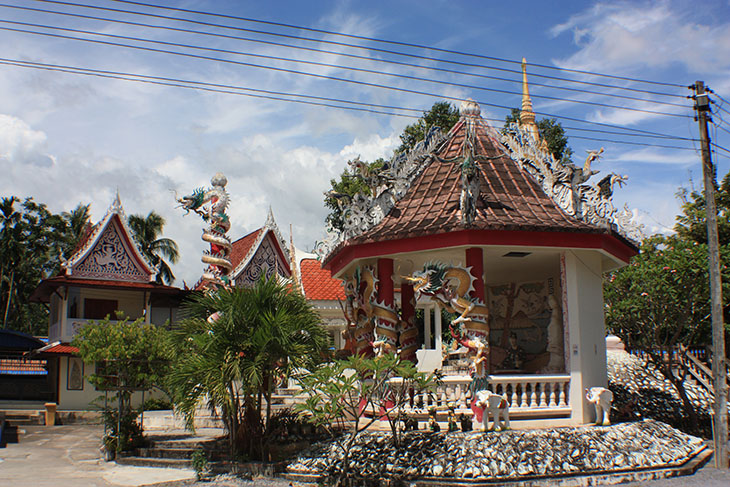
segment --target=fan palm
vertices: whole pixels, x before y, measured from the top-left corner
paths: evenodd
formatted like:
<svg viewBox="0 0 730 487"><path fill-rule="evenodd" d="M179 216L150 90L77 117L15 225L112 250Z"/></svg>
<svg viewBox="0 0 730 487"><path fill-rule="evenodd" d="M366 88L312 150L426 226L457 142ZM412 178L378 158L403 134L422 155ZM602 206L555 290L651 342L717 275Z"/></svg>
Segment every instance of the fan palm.
<svg viewBox="0 0 730 487"><path fill-rule="evenodd" d="M146 217L139 215L130 215L127 221L142 252L151 264L158 267L157 282L160 283L171 284L175 279L169 264L164 260L167 259L173 264L177 262L179 257L179 252L177 244L172 239L160 237L165 223L164 218L152 210Z"/></svg>
<svg viewBox="0 0 730 487"><path fill-rule="evenodd" d="M208 398L209 405L221 409L229 433L231 451L242 449L253 456L264 456L262 439L270 417L270 401L275 381L295 368L307 368L320 361L323 352L328 345L327 333L319 324L319 317L302 296L276 280L262 278L251 288L224 289L213 293L200 293L184 305L183 312L185 317L172 335L178 358L169 377L169 385L177 408L186 418L188 426L192 428L195 410L201 399ZM262 398L266 399L267 407L266 414L262 415Z"/></svg>

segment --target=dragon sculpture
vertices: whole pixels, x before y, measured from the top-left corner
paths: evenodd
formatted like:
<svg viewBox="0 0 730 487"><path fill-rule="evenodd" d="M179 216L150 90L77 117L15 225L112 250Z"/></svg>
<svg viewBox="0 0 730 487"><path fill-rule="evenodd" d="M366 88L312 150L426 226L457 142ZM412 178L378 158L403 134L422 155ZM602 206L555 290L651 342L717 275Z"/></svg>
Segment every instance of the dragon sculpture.
<svg viewBox="0 0 730 487"><path fill-rule="evenodd" d="M469 296L470 292L474 290L473 283L475 279L471 273L471 268L466 268L451 266L438 262L430 262L425 264L423 270L414 272L412 276L402 276L408 281L413 283L416 295L428 295L437 301L439 305L451 312L459 314L457 318L452 321L453 326L463 322L469 340L482 339L486 340L489 330L487 322L489 314L487 307L484 303Z"/></svg>
<svg viewBox="0 0 730 487"><path fill-rule="evenodd" d="M202 188L195 189L192 194L185 196L176 199L187 213L193 211L202 217L209 225L203 232L202 239L210 245L210 250L206 250L200 260L208 266L202 275L202 279L211 283L215 286L230 286L230 273L232 269L232 264L229 258L232 248L231 241L226 234L230 228L230 222L226 212L230 199L225 189L228 179L221 173L216 173L211 180L211 188L206 190Z"/></svg>
<svg viewBox="0 0 730 487"><path fill-rule="evenodd" d="M366 267L356 269L352 277L345 280L345 292L347 299L344 309L349 333L355 340L354 353L372 357L376 350L380 353L396 351L399 335L402 344L408 344L401 352L402 357L415 361L415 354L417 331L413 323L403 323L393 306L377 302L376 297L376 287L377 279L372 268Z"/></svg>

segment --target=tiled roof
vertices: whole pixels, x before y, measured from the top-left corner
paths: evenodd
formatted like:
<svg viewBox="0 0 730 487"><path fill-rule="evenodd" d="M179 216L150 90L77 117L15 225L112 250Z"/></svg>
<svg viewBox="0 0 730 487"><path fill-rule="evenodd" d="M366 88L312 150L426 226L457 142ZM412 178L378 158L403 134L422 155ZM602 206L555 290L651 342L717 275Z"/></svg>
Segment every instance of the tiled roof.
<svg viewBox="0 0 730 487"><path fill-rule="evenodd" d="M477 214L470 230L519 230L606 233L607 230L592 226L569 216L544 192L541 186L506 154L504 148L497 138L498 134L482 118L474 117L474 153L481 183L480 198L476 205ZM461 186L460 167L467 131L467 119L463 116L450 132L448 138L433 156L423 161L427 166L413 183L406 194L380 223L365 233L346 242L345 246L356 244L440 234L467 229L461 221L460 204Z"/></svg>
<svg viewBox="0 0 730 487"><path fill-rule="evenodd" d="M75 354L79 352L78 348L70 345L61 343L59 344L53 345L46 349L39 350L40 353L65 354Z"/></svg>
<svg viewBox="0 0 730 487"><path fill-rule="evenodd" d="M234 270L235 270L246 256L251 248L258 239L260 232L265 231L264 227L257 229L245 236L237 240L232 243L232 250L230 256L230 260Z"/></svg>
<svg viewBox="0 0 730 487"><path fill-rule="evenodd" d="M305 297L309 300L345 300L345 295L342 280L333 278L330 270L322 268L321 262L315 259L306 258L302 260L300 264L301 274L301 279Z"/></svg>
<svg viewBox="0 0 730 487"><path fill-rule="evenodd" d="M4 358L0 360L0 374L17 375L47 375L46 362L45 360L28 360L20 359Z"/></svg>

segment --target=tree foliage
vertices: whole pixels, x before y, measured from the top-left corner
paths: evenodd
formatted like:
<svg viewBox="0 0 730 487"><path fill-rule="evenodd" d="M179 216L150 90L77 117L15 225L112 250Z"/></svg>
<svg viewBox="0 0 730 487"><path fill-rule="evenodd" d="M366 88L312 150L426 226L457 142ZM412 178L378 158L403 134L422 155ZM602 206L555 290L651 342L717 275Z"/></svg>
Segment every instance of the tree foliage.
<svg viewBox="0 0 730 487"><path fill-rule="evenodd" d="M682 206L682 214L678 216L674 229L682 239L699 243L707 243L706 210L704 192L682 188L678 193ZM719 186L715 184L716 206L718 211L717 220L719 245L724 246L730 245L730 173L726 173Z"/></svg>
<svg viewBox="0 0 730 487"><path fill-rule="evenodd" d="M47 310L39 303L30 303L28 299L41 280L57 271L65 243L67 228L66 223L61 216L53 214L42 204L36 203L31 197L22 201L14 196L0 198L0 315L3 327L13 329L31 334L43 334L47 332Z"/></svg>
<svg viewBox="0 0 730 487"><path fill-rule="evenodd" d="M165 222L164 218L152 210L146 217L139 215L130 215L127 221L142 252L152 265L158 267L158 273L156 279L158 283L172 284L175 278L168 263L165 259L174 264L179 260L179 250L177 244L172 239L161 237Z"/></svg>
<svg viewBox="0 0 730 487"><path fill-rule="evenodd" d="M395 446L399 446L402 438L402 410L411 399L411 393L431 392L438 383L438 377L417 371L413 363L401 360L397 354L386 354L378 357L368 358L358 355L322 365L297 377L307 398L304 403L297 405L297 410L307 415L314 424L327 430L342 453L341 461L330 469L330 480L336 485L346 485L351 471L350 454L360 434L383 417L387 417L390 425Z"/></svg>
<svg viewBox="0 0 730 487"><path fill-rule="evenodd" d="M444 133L448 132L458 121L460 117L459 108L446 101L437 102L414 123L406 126L403 132L400 136L401 144L395 151L397 153L409 152L419 141L424 140L426 135L431 128L435 126L440 128Z"/></svg>
<svg viewBox="0 0 730 487"><path fill-rule="evenodd" d="M555 118L544 118L536 121L539 135L546 143L549 151L557 161L569 162L573 153L572 149L568 146L568 140L562 125ZM505 119L505 123L503 130L507 129L511 123L517 123L521 125L520 114L520 110L514 107Z"/></svg>
<svg viewBox="0 0 730 487"><path fill-rule="evenodd" d="M176 352L176 359L168 380L176 408L184 414L189 428L193 428L194 414L202 399L206 398L211 406L220 410L229 433L231 450L259 459L267 458L265 439L269 425L271 397L276 381L285 378L295 369L312 367L322 359L329 344L327 333L319 324L320 319L303 296L275 280L262 278L251 288L224 289L209 293L200 293L184 305L183 314L184 318L172 332L172 342ZM262 409L262 399L266 399L266 413Z"/></svg>
<svg viewBox="0 0 730 487"><path fill-rule="evenodd" d="M674 386L683 401L683 405L693 431L698 431L698 423L694 408L685 390L684 384L688 371L681 363L666 360L681 346L687 347L706 344L711 342L710 301L707 246L678 237L653 236L643 243L640 254L633 258L628 266L610 273L604 282L605 315L608 329L623 340L628 348L645 352L653 364ZM730 270L723 264L722 269L725 297L730 291ZM730 262L730 248L721 247L721 262Z"/></svg>
<svg viewBox="0 0 730 487"><path fill-rule="evenodd" d="M338 179L330 179L331 190L325 194L324 204L331 210L326 219L327 224L338 230L342 230L344 226L343 202L351 200L356 193L370 194L371 190L358 169L346 167ZM396 154L410 151L419 141L424 140L427 133L432 127L437 126L444 132L448 131L459 121L459 109L448 102L443 101L436 103L415 122L405 127L404 132L400 135L401 145L395 150ZM379 158L373 162L363 161L364 166L371 172L377 172L387 165L389 161Z"/></svg>
<svg viewBox="0 0 730 487"><path fill-rule="evenodd" d="M139 446L142 439L142 427L137 421L137 411L132 410L131 397L133 392L142 390L149 391L156 388L164 391L163 383L169 369L170 350L167 344L167 330L151 324L145 324L141 318L131 322L126 319L111 322L108 317L103 321L86 323L73 339L72 344L79 348L79 355L85 363L97 365L95 370L87 379L100 390L112 391L117 404L116 410L108 407L102 411L104 420L109 429L103 441L107 448L119 451L126 450Z"/></svg>

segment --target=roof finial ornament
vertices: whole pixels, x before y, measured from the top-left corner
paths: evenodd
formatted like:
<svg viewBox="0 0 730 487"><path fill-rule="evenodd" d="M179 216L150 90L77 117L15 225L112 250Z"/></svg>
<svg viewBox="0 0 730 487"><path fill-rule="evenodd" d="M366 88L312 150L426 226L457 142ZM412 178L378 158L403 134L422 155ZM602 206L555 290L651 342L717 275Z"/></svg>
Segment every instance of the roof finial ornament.
<svg viewBox="0 0 730 487"><path fill-rule="evenodd" d="M522 104L520 114L520 123L530 131L535 141L539 141L540 139L538 128L536 124L536 116L534 112L529 92L526 70L526 60L523 56L522 65L521 63L523 77L522 86Z"/></svg>
<svg viewBox="0 0 730 487"><path fill-rule="evenodd" d="M265 224L266 228L274 228L276 225L272 208L269 204L268 210L267 217Z"/></svg>
<svg viewBox="0 0 730 487"><path fill-rule="evenodd" d="M303 293L302 285L301 281L297 267L297 261L295 249L293 241L293 228L290 222L290 259L291 275L294 285L295 289L302 293Z"/></svg>
<svg viewBox="0 0 730 487"><path fill-rule="evenodd" d="M108 211L112 213L123 214L123 209L120 196L118 187L117 186L115 198L112 203Z"/></svg>
<svg viewBox="0 0 730 487"><path fill-rule="evenodd" d="M476 117L480 116L480 108L479 104L472 99L468 98L462 101L459 109L461 117Z"/></svg>

